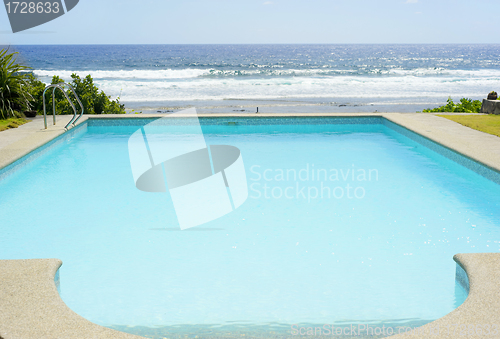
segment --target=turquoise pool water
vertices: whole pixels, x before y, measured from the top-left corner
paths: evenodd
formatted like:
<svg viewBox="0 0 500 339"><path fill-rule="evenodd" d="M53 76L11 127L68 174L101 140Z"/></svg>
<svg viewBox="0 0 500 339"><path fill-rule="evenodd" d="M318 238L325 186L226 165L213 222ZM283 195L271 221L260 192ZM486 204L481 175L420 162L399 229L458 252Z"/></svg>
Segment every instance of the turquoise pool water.
<svg viewBox="0 0 500 339"><path fill-rule="evenodd" d="M0 259L43 258L61 258L64 264L60 271L62 299L76 312L95 323L131 331L138 325L143 334L158 328L177 329L242 327L262 329L280 327L290 329L291 324L380 323L388 324L411 323L420 324L445 316L465 300L466 294L455 282L455 265L451 256L461 252L498 252L500 248L500 189L498 175L382 119L200 119L207 144L233 145L240 149L245 166L250 196L241 207L231 213L197 228L180 231L168 193L145 193L136 189L130 167L127 145L129 135L151 120L89 121L43 150L43 154L0 174ZM441 154L447 154L475 170L467 168ZM186 127L178 126L173 129L182 134ZM487 173L491 181L475 172Z"/></svg>

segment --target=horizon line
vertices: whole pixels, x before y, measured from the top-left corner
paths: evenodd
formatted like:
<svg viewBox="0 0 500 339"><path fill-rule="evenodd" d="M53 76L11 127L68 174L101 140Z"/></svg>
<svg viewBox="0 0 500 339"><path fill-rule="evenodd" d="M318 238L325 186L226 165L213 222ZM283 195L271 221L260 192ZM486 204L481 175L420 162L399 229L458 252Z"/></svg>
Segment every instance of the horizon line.
<svg viewBox="0 0 500 339"><path fill-rule="evenodd" d="M98 45L107 46L155 46L160 45L195 46L226 45L245 45L249 46L268 45L500 45L500 42L490 43L467 43L463 42L459 43L439 43L433 42L435 43L147 43L127 44L115 43L117 44L109 43L85 43L77 44L73 43L63 44L65 43L57 44L34 44L30 43L22 44L0 44L0 46L100 46Z"/></svg>

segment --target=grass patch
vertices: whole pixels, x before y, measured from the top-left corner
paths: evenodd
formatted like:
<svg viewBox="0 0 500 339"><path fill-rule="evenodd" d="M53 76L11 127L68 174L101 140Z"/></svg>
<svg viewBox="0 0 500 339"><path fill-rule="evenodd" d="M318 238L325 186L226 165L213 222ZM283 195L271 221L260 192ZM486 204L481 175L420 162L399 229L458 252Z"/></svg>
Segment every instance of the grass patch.
<svg viewBox="0 0 500 339"><path fill-rule="evenodd" d="M500 115L479 115L481 116L473 115L437 115L439 116L456 122L467 127L474 129L500 137Z"/></svg>
<svg viewBox="0 0 500 339"><path fill-rule="evenodd" d="M11 118L7 119L0 119L0 131L3 131L12 128L16 128L28 122L29 122L29 120L22 118Z"/></svg>

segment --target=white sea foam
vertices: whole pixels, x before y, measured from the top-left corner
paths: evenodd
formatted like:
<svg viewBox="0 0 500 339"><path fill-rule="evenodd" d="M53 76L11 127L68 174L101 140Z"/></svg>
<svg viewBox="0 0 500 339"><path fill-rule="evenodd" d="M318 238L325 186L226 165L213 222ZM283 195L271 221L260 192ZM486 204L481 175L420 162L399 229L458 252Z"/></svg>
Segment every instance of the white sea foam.
<svg viewBox="0 0 500 339"><path fill-rule="evenodd" d="M317 78L243 79L202 79L195 81L118 81L102 80L97 82L106 92L114 96L120 95L123 102L144 101L179 101L202 100L247 99L302 98L382 98L386 97L415 98L423 97L434 98L445 98L449 96L482 97L492 89L500 87L500 79L447 79L431 77L421 78L417 77L379 78L345 76L343 77Z"/></svg>
<svg viewBox="0 0 500 339"><path fill-rule="evenodd" d="M81 76L85 76L89 74L95 79L187 79L200 77L205 74L209 74L211 70L189 69L176 70L168 69L166 70L119 70L115 71L103 70L72 71L64 70L35 70L34 73L39 77L52 77L53 75L57 75L64 79L71 79L71 74L75 73Z"/></svg>
<svg viewBox="0 0 500 339"><path fill-rule="evenodd" d="M411 102L413 98L438 98L444 101L449 95L464 97L481 98L493 89L500 88L500 70L447 70L436 68L407 70L393 69L387 72L375 69L371 71L374 75L360 75L342 71L332 76L332 69L290 70L275 69L271 70L249 70L240 73L247 76L240 76L232 71L217 71L210 69L105 71L87 71L74 72L82 76L90 73L97 85L113 98L120 96L122 103L149 102L191 101L198 100L217 101L231 99L285 99L308 98L350 98L354 100L361 98L407 98ZM66 80L70 80L71 71L56 71L38 70L34 73L47 83L54 73ZM262 76L262 72L268 72L266 76Z"/></svg>
<svg viewBox="0 0 500 339"><path fill-rule="evenodd" d="M362 67L355 69L332 69L328 68L306 69L262 69L240 70L193 69L187 69L175 70L171 69L161 70L118 70L114 71L106 70L75 71L61 70L56 71L50 70L35 70L34 72L38 77L47 78L57 75L64 79L71 79L71 74L75 73L81 76L89 74L95 79L129 79L150 80L189 79L219 77L263 77L309 76L362 75L417 76L439 76L487 78L500 78L500 70L491 69L471 70L449 70L441 68L421 68L409 70L393 68L394 69L370 69L367 67Z"/></svg>

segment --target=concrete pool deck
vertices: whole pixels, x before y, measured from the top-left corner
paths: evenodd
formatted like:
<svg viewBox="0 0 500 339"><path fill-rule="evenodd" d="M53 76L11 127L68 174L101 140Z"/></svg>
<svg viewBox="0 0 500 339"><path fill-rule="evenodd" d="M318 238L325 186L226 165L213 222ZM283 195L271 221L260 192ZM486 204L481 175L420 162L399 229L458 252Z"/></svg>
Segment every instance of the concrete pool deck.
<svg viewBox="0 0 500 339"><path fill-rule="evenodd" d="M367 116L376 117L383 117L393 122L466 156L500 172L500 137L474 130L444 118L428 113L349 113L311 114L306 114L200 114L199 117L246 117L250 118L271 117L330 117L334 116L351 117ZM53 126L49 120L48 130L44 129L42 116L38 116L27 123L17 128L0 132L0 170L65 132L64 126L72 116L58 116L57 125ZM160 117L168 116L168 114L124 114L120 115L85 115L79 120L77 125L84 123L89 119L126 119Z"/></svg>
<svg viewBox="0 0 500 339"><path fill-rule="evenodd" d="M60 298L54 278L62 262L57 259L42 259L40 260L0 260L0 336L4 339L52 339L56 338L129 339L141 337L117 331L94 324L73 312ZM413 339L422 338L450 339L461 338L500 338L500 255L492 252L482 254L458 254L453 258L468 274L470 290L467 300L454 311L442 318L406 333L404 329L400 329L402 334L390 337L396 339L409 338ZM459 335L464 325L467 330L465 335ZM490 325L490 335L486 334L485 325ZM469 326L474 326L474 335L469 333ZM497 325L498 334L494 335L493 325ZM270 335L269 338L285 338L282 336ZM366 336L356 336L356 338L369 338ZM209 338L219 338L215 335ZM350 336L340 336L345 339ZM479 334L480 328L483 333ZM229 338L225 335L220 337Z"/></svg>
<svg viewBox="0 0 500 339"><path fill-rule="evenodd" d="M52 338L140 338L133 335L115 331L89 322L72 311L65 305L58 293L54 278L62 261L55 259L44 260L0 260L0 338L7 339ZM469 281L470 293L466 301L458 308L446 316L419 328L411 333L390 337L395 339L404 338L500 338L500 253L486 253L484 254L458 254L453 259L466 271ZM199 115L205 117L284 117L373 116L380 116L479 162L496 171L500 171L500 138L468 128L447 119L426 113L371 113L353 114L216 114ZM30 122L15 129L0 132L0 170L65 132L64 126L71 116L58 116L57 125L44 130L42 117L36 117ZM83 123L89 119L163 117L167 114L135 115L117 115L85 116L80 119L79 124ZM483 325L497 326L497 334L494 335L492 326L488 335ZM468 330L463 335L460 333L464 324ZM479 335L479 327L483 331Z"/></svg>
<svg viewBox="0 0 500 339"><path fill-rule="evenodd" d="M74 116L66 115L58 116L56 125L53 125L51 119L48 119L48 128L44 129L44 121L43 116L38 116L34 118L27 118L29 122L16 128L7 130L0 132L0 169L3 168L60 135L67 131L63 128L70 120ZM87 117L83 117L77 122L80 124L87 120Z"/></svg>

